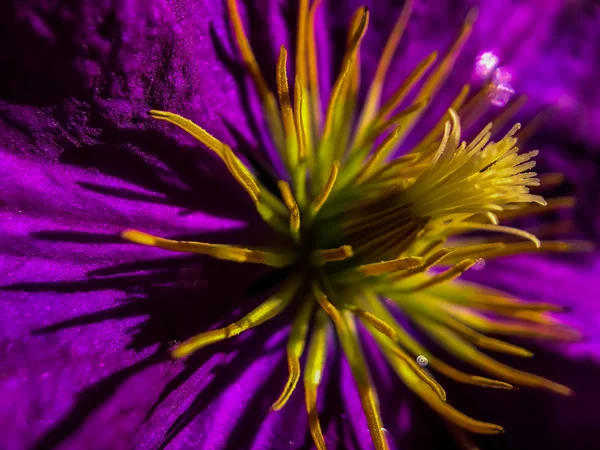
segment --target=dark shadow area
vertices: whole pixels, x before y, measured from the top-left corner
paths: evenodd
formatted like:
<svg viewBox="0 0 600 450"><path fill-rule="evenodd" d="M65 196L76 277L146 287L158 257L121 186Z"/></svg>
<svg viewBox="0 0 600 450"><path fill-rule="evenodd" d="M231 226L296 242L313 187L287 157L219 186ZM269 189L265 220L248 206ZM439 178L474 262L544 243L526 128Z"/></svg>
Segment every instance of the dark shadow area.
<svg viewBox="0 0 600 450"><path fill-rule="evenodd" d="M142 323L128 331L132 337L127 348L139 351L159 343L160 350L152 356L117 372L92 385L81 392L74 407L58 424L39 441L36 448L41 449L53 448L72 435L95 410L110 399L121 384L144 369L154 364L167 363L170 359L166 350L173 345L210 328L228 323L256 306L273 284L258 283L258 289L254 281L271 272L263 267L216 261L207 261L208 257L184 255L117 265L92 271L85 280L23 283L4 286L4 290L27 292L56 292L69 293L117 290L127 293L126 299L112 308L76 317L33 331L40 335L55 332L62 329L134 317L147 317ZM255 352L238 352L225 370L220 370L215 382L200 392L197 400L170 429L165 445L214 399L224 387L229 386L255 356ZM260 333L251 334L242 342L227 342L199 352L186 360L186 367L165 387L156 407L200 368L215 351L231 351L240 345L244 348L258 348L263 354L265 341L273 333L273 329ZM76 233L47 231L36 236L41 239L81 242L101 242L109 244L117 239L113 236L101 236ZM241 241L244 233L214 233L195 237L210 241ZM248 289L253 286L255 296L248 295ZM276 322L273 326L280 327L282 322ZM232 276L237 283L231 283Z"/></svg>

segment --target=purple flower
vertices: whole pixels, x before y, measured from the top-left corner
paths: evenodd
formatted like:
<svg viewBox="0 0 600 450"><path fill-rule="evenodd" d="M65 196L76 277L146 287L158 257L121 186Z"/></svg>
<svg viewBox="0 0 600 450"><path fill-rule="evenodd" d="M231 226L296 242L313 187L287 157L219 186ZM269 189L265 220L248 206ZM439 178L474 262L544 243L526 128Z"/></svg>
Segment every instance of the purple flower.
<svg viewBox="0 0 600 450"><path fill-rule="evenodd" d="M301 448L313 445L330 448L445 447L453 444L445 433L439 442L430 429L445 428L466 446L471 438L463 432L496 433L508 421L507 434L481 441L492 446L562 448L574 434L571 420L583 431L582 449L598 421L593 415L562 417L558 411L591 408L598 357L597 256L577 253L597 237L597 88L593 82L598 63L594 5L485 3L474 26L471 5L438 3L353 5L302 1L292 5L263 1L244 5L239 16L234 2L153 1L9 2L0 10L6 46L1 59L6 81L0 89L2 130L2 316L0 440L3 448ZM490 359L481 350L531 356L522 337L572 339L577 333L563 321L581 329L587 340L564 348L564 359L544 348L534 361L501 360L520 371ZM570 394L569 388L528 372L556 378L584 393L576 400L546 395L486 391L453 382L511 389L512 384ZM540 154L515 150L516 140L525 141L536 128ZM148 119L149 115L176 124L203 143ZM549 105L556 110L544 125L538 113ZM571 308L571 315L553 315L559 304ZM508 132L516 117L529 127ZM383 48L390 57L388 69L379 63ZM540 177L531 172L533 158L540 161ZM534 439L518 431L548 432ZM485 408L476 406L475 394L485 397ZM527 255L544 252L573 252L566 255ZM510 407L528 416L498 411ZM572 192L580 203L574 213Z"/></svg>

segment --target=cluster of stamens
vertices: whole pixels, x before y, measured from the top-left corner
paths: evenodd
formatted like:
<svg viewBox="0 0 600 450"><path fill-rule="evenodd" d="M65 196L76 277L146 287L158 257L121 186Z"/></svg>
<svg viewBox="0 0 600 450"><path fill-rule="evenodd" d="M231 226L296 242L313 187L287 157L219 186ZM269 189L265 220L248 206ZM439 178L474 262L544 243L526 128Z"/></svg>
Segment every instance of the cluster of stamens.
<svg viewBox="0 0 600 450"><path fill-rule="evenodd" d="M261 99L266 123L287 174L277 182L278 192L270 192L229 147L192 122L174 113L151 110L150 116L179 126L220 157L235 180L244 188L263 220L282 238L275 247L259 248L170 240L131 230L123 232L125 240L175 251L205 254L218 259L290 268L276 293L234 324L199 334L172 348L173 358L183 358L206 346L232 337L275 317L289 307L295 311L287 346L289 377L272 410L280 410L294 391L303 370L306 404L312 436L319 450L326 447L319 423L316 403L327 352L327 329L333 326L350 365L376 449L387 448L376 392L371 380L356 326L358 320L378 344L382 354L405 384L456 428L488 435L502 431L501 426L474 420L447 404L445 391L429 370L417 362L416 357L426 360L428 369L461 383L505 389L517 385L543 388L569 395L569 388L507 366L482 353L482 349L526 357L533 355L528 350L485 334L567 340L577 339L578 334L546 314L560 309L553 305L521 301L502 292L454 279L481 260L522 253L573 250L573 244L559 241L543 241L526 231L499 223L504 220L539 212L539 205L549 209L573 205L570 198L548 202L529 191L542 183L531 170L536 152L518 154L516 126L496 142L491 140L516 111L510 108L468 143L461 141L461 122L475 123L486 107L486 87L469 99L469 85L461 90L446 114L424 139L401 157L391 158L446 78L472 28L475 14L470 14L454 43L436 66L437 53L427 56L382 106L381 94L388 67L408 20L413 3L408 0L389 38L362 109L358 110L360 45L370 20L367 8L360 8L353 17L341 70L324 111L321 104L315 37L315 15L320 1L300 0L294 88L289 87L286 50L282 47L277 66L277 95L271 92L259 69L242 25L236 0L226 0L237 45ZM500 380L462 373L433 355L398 323L400 313L455 357ZM418 89L407 106L406 98L419 85Z"/></svg>

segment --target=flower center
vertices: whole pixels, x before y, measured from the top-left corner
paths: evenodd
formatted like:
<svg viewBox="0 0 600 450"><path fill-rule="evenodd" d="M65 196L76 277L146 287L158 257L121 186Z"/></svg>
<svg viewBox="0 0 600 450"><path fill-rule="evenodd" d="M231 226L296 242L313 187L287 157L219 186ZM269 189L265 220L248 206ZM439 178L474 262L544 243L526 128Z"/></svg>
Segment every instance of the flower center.
<svg viewBox="0 0 600 450"><path fill-rule="evenodd" d="M310 431L319 450L326 447L317 415L317 395L327 354L327 332L333 325L354 377L375 448L387 449L377 398L362 350L357 321L376 342L382 355L405 384L454 426L474 433L494 434L502 430L501 426L473 420L448 405L442 385L418 361L425 360L429 369L462 383L510 390L513 384L543 388L569 395L569 388L504 365L479 351L484 349L525 357L532 356L526 349L482 334L486 333L569 340L579 335L545 314L558 309L551 304L522 302L504 293L454 280L478 261L514 254L547 251L569 251L579 247L564 242L542 241L530 232L499 223L503 220L538 212L538 207L557 208L573 204L568 198L547 203L542 197L529 191L540 185L531 160L538 152L518 154L516 126L495 143L491 139L516 110L512 104L494 125L489 124L469 144L461 141L461 119L474 124L489 103L487 86L468 100L470 86L462 88L445 115L416 146L399 158L390 158L419 119L449 73L473 25L474 14L470 14L454 43L433 70L437 52L426 57L382 106L381 89L393 55L407 23L413 3L408 0L385 47L362 109L358 110L360 46L370 18L365 6L353 16L341 69L324 112L322 108L315 41L315 15L320 1L300 0L296 68L292 96L288 81L286 49L282 46L276 69L277 96L269 90L249 45L235 0L226 0L238 48L258 92L271 136L287 174L277 184L279 192L268 191L229 147L192 122L174 113L152 110L150 116L179 126L216 154L248 194L258 213L279 237L271 248L256 248L164 239L134 230L124 231L124 239L175 251L199 253L226 260L287 268L288 275L275 293L247 315L228 326L201 333L174 347L172 356L180 359L210 344L230 338L271 319L289 307L295 311L287 346L289 377L272 410L282 409L299 382L305 346L304 385ZM401 314L456 357L502 380L463 373L435 357L401 326L396 315ZM406 97L417 88L412 104L406 105Z"/></svg>

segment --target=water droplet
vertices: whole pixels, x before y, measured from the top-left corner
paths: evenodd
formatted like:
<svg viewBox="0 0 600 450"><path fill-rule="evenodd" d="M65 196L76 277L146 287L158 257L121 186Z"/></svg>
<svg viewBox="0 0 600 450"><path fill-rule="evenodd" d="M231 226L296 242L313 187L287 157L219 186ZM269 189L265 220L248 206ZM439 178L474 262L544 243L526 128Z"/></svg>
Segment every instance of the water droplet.
<svg viewBox="0 0 600 450"><path fill-rule="evenodd" d="M381 430L383 432L387 434L388 432L388 430L387 429L382 427Z"/></svg>
<svg viewBox="0 0 600 450"><path fill-rule="evenodd" d="M510 69L506 67L499 67L493 71L492 83L495 85L503 84L507 84L511 82L513 78L513 75Z"/></svg>
<svg viewBox="0 0 600 450"><path fill-rule="evenodd" d="M426 367L428 364L428 360L425 356L421 355L419 355L416 359L417 363L422 367Z"/></svg>
<svg viewBox="0 0 600 450"><path fill-rule="evenodd" d="M472 268L475 270L481 270L485 267L486 263L484 259L482 258L478 258Z"/></svg>
<svg viewBox="0 0 600 450"><path fill-rule="evenodd" d="M475 65L474 70L475 76L480 79L486 79L494 70L498 65L500 60L498 55L493 51L489 50L482 53L478 55L475 61Z"/></svg>
<svg viewBox="0 0 600 450"><path fill-rule="evenodd" d="M510 100L514 94L514 90L510 83L505 82L496 85L492 85L488 94L489 99L491 104L495 106L502 107L506 105Z"/></svg>

